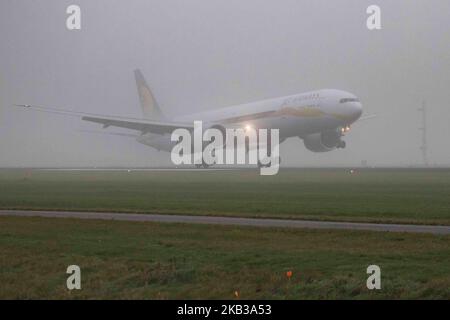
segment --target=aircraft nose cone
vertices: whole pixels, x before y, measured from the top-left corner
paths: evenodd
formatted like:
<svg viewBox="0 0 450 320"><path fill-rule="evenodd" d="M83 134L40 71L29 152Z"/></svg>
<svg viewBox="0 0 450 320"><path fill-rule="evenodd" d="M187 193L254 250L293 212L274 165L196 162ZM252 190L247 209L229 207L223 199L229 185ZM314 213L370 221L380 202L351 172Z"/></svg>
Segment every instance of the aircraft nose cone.
<svg viewBox="0 0 450 320"><path fill-rule="evenodd" d="M362 104L358 102L359 103L354 103L356 104L352 107L354 108L353 113L352 111L354 118L355 116L355 120L359 119L361 116L363 111L362 108Z"/></svg>
<svg viewBox="0 0 450 320"><path fill-rule="evenodd" d="M362 108L362 104L359 102L351 102L353 103L349 103L346 109L347 113L349 119L353 122L357 120L361 117L363 111Z"/></svg>

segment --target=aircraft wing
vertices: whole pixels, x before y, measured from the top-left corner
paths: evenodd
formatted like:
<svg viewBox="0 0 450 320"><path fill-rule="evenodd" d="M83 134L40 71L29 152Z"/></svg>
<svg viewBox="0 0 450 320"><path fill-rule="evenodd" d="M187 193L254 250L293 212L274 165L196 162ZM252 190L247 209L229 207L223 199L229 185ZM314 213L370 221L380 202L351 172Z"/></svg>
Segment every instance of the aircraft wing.
<svg viewBox="0 0 450 320"><path fill-rule="evenodd" d="M375 114L371 114L373 115L364 116L357 120L357 122L362 121L364 121L375 118L376 117L378 116Z"/></svg>
<svg viewBox="0 0 450 320"><path fill-rule="evenodd" d="M79 130L79 132L92 134L111 135L119 136L124 137L136 138L140 136L139 134L133 133L112 132L106 131L85 130L84 130Z"/></svg>
<svg viewBox="0 0 450 320"><path fill-rule="evenodd" d="M27 105L14 105L16 106L43 112L61 114L80 117L82 120L102 124L104 129L110 126L124 128L139 131L145 133L154 133L159 134L172 133L175 129L184 128L189 130L193 129L193 123L182 123L166 121L159 121L143 119L123 117L119 116L111 116L72 111L55 108Z"/></svg>

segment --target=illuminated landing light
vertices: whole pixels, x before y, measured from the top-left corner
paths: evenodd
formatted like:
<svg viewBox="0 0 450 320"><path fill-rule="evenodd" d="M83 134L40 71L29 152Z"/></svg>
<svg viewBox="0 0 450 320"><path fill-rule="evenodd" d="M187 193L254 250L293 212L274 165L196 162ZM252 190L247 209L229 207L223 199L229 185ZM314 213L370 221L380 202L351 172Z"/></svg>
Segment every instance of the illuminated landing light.
<svg viewBox="0 0 450 320"><path fill-rule="evenodd" d="M348 126L341 128L341 133L345 133L349 132L351 128L349 127L351 126Z"/></svg>
<svg viewBox="0 0 450 320"><path fill-rule="evenodd" d="M249 124L248 123L245 127L245 131L249 131L253 129L253 127Z"/></svg>

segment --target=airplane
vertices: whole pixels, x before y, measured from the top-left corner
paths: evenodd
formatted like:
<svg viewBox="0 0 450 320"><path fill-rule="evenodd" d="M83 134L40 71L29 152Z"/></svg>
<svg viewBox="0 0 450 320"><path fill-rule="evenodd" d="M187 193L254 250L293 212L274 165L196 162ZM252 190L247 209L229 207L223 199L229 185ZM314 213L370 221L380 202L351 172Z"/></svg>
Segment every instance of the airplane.
<svg viewBox="0 0 450 320"><path fill-rule="evenodd" d="M195 121L202 121L207 128L216 128L223 132L228 128L250 128L279 129L280 144L288 138L293 137L302 138L305 148L313 152L327 152L337 149L346 147L346 143L342 139L349 130L351 125L361 118L363 111L361 101L353 94L345 91L333 89L325 89L255 102L237 105L194 114L184 115L170 119L163 113L149 87L141 71L137 68L134 72L143 118L134 118L87 113L61 109L29 105L15 105L24 108L47 112L77 116L86 121L101 124L103 128L116 127L134 130L136 134L130 134L138 142L156 149L170 152L177 142L171 140L171 134L175 129L182 128L193 130ZM110 134L127 135L119 133Z"/></svg>

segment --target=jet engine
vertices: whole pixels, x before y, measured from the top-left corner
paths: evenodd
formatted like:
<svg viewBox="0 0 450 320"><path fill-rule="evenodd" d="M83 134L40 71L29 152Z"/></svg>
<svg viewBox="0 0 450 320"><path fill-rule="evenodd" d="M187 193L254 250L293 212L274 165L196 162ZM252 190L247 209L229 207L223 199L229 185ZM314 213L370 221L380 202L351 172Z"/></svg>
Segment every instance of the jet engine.
<svg viewBox="0 0 450 320"><path fill-rule="evenodd" d="M345 148L345 141L341 140L343 134L343 130L337 129L339 130L331 130L318 133L311 134L303 137L304 144L307 149L313 152L326 152L331 151L337 148Z"/></svg>

